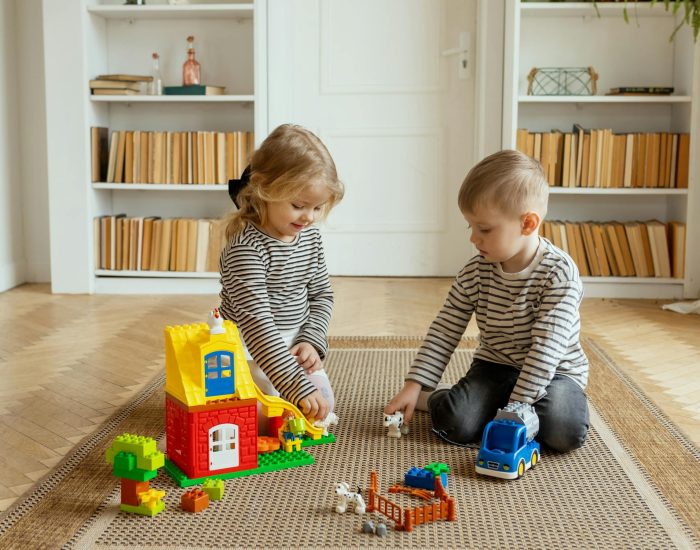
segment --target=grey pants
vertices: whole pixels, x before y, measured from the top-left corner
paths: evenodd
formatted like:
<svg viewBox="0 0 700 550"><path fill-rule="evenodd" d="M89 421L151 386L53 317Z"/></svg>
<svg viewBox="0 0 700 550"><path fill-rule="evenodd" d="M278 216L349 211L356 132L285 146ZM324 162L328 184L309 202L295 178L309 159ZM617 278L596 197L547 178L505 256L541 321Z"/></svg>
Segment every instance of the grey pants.
<svg viewBox="0 0 700 550"><path fill-rule="evenodd" d="M514 367L475 359L467 374L449 390L435 392L428 402L434 432L447 442L460 445L479 443L486 424L494 418L498 409L506 405L517 380L520 371ZM584 444L589 426L589 418L587 398L580 386L567 376L556 374L546 389L547 394L534 405L540 424L537 440L551 449L562 452L573 450Z"/></svg>

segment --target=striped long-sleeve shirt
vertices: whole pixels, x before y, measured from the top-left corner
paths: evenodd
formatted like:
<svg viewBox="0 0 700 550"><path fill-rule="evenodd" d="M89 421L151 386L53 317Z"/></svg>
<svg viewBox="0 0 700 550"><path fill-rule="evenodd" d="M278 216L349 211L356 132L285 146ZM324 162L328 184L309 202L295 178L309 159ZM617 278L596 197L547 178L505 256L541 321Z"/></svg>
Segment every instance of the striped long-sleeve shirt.
<svg viewBox="0 0 700 550"><path fill-rule="evenodd" d="M326 336L333 306L333 295L326 267L320 233L317 228L313 226L302 231L292 243L285 243L269 236L250 224L231 240L223 251L220 260L221 283L220 310L224 318L236 323L252 357L277 390L290 401L297 403L315 390L281 338L280 331L300 329L294 343L305 342L312 344L323 360L327 351Z"/></svg>
<svg viewBox="0 0 700 550"><path fill-rule="evenodd" d="M455 279L445 303L430 327L427 335L406 377L419 383L427 389L434 389L474 313L480 333L480 343L474 357L501 364L512 365L521 370L510 397L512 401L533 403L542 398L555 373L569 376L583 388L587 385L588 361L580 345L580 325L579 306L584 292L577 268L571 258L544 238L540 238L539 246L534 259L526 269L518 273L504 273L499 263L488 262L481 256L473 257Z"/></svg>

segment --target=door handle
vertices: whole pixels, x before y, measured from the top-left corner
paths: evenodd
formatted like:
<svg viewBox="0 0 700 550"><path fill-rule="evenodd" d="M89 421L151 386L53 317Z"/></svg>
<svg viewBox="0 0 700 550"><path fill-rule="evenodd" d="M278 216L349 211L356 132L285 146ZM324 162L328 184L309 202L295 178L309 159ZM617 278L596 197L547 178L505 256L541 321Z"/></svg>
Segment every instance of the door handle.
<svg viewBox="0 0 700 550"><path fill-rule="evenodd" d="M470 32L464 31L459 33L459 46L455 48L452 48L442 51L442 56L447 56L458 55L458 79L469 79L469 54Z"/></svg>

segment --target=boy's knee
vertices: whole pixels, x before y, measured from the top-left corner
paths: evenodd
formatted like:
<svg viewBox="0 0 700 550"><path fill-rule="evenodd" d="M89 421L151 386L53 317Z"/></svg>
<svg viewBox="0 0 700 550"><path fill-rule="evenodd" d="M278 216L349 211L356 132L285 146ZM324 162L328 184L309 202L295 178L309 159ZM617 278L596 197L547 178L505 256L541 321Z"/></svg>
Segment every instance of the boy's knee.
<svg viewBox="0 0 700 550"><path fill-rule="evenodd" d="M556 452L568 452L580 448L584 443L586 439L589 427L588 422L570 418L554 418L547 421L546 425L541 426L540 432L537 438L539 442L545 445Z"/></svg>
<svg viewBox="0 0 700 550"><path fill-rule="evenodd" d="M433 430L442 438L450 442L460 444L466 444L475 442L480 440L483 430L483 426L478 425L470 415L465 415L465 411L460 408L455 406L454 400L450 398L449 394L446 390L443 395L437 396L438 398L429 400L429 406Z"/></svg>

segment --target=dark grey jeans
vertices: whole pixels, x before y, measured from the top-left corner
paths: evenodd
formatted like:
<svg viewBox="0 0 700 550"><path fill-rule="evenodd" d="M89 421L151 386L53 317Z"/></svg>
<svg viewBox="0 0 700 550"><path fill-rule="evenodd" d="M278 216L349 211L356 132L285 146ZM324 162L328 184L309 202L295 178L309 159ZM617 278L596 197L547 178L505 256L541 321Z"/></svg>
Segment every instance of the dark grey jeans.
<svg viewBox="0 0 700 550"><path fill-rule="evenodd" d="M475 359L467 374L449 390L438 391L432 395L428 402L433 429L438 436L450 443L461 445L479 443L486 424L494 418L498 409L506 405L517 380L520 371L514 367ZM534 404L540 424L537 440L555 451L566 452L577 448L584 444L589 426L589 416L587 399L581 387L567 376L555 375L547 389L546 396Z"/></svg>

